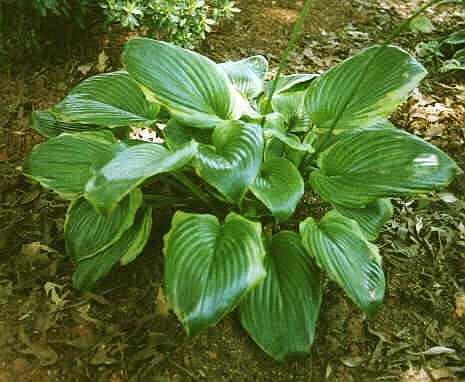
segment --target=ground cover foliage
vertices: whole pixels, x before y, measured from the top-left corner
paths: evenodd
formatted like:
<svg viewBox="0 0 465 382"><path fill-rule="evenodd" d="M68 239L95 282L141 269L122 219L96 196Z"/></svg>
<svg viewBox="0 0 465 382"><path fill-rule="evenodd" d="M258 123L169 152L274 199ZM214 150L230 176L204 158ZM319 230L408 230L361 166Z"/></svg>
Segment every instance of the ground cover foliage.
<svg viewBox="0 0 465 382"><path fill-rule="evenodd" d="M388 312L389 309L382 309L379 321L367 322L338 293L337 288L330 287L329 301L324 304L322 311L324 321L332 317L337 317L338 325L321 325L315 349L321 339L323 345L322 350L314 350L315 354L331 356L329 363L315 364L315 360L304 363L298 363L292 371L282 369L269 363L260 357L253 347L243 336L242 332L231 319L221 323L219 329L210 330L196 341L177 347L169 342L164 335L153 340L149 357L151 364L160 364L170 378L191 378L188 373L194 373L194 377L202 379L202 373L207 373L207 378L230 378L234 375L247 376L250 369L256 378L272 378L286 380L290 375L295 379L309 377L311 368L309 362L313 362L314 378L318 381L318 375L327 374L342 381L353 375L364 375L369 380L375 375L382 376L387 363L379 357L396 346L400 346L400 350L388 354L389 360L400 360L400 364L394 363L390 372L396 373L408 368L407 359L414 365L424 365L425 373L433 370L436 374L449 372L461 362L453 358L460 357L460 346L453 341L444 341L455 336L451 334L459 328L460 300L460 264L453 259L460 259L460 221L463 211L460 207L460 200L454 200L450 195L444 194L432 199L413 200L406 203L394 202L400 214L381 237L381 245L384 261L387 268L390 288L387 305L401 307L397 312ZM460 162L461 158L454 155L460 150L461 129L455 128L460 120L460 96L455 96L454 89L440 88L449 93L441 103L437 98L429 99L428 93L414 96L396 115L397 122L439 144ZM157 310L152 312L157 318L146 318L161 324L164 316L162 298L157 292L158 285L155 277L148 272L142 271L134 282L140 286L140 291L144 296L144 280L154 280L153 293L147 296L148 305L157 296ZM133 306L134 312L130 313L128 298L125 291L117 292L110 293L113 302L119 298L125 305L120 313L122 321L117 320L118 324L124 323L125 313L129 317L135 312L144 315L143 310ZM260 367L234 368L221 361L224 354L224 360L229 359L229 354L234 354L235 362L242 362L253 354L253 363L258 362L266 366L267 371ZM64 204L53 202L54 196L47 194L51 200L58 226L53 223L51 230L54 237L64 211ZM362 371L358 366L368 361L363 355L364 349L378 350L369 357L371 371ZM455 353L443 348L430 350L442 354L434 355L411 354L430 349L434 345L453 348ZM116 363L97 373L107 373L105 379L112 375L123 375L114 368L120 361L116 359ZM420 316L433 317L433 321L416 318L413 323L408 312L413 309ZM171 345L176 350L171 358L161 360L156 355L170 353ZM425 290L430 289L432 279L436 280L438 284L432 296ZM344 44L338 43L335 50L342 49L341 58L347 57ZM232 52L227 59L244 57L244 52ZM406 322L411 325L411 332L401 333L402 326ZM213 365L203 369L200 356ZM460 181L452 190L460 198ZM436 310L428 316L428 309L432 300ZM444 322L450 322L449 313L455 320L444 330ZM66 284L67 278L62 267L60 274ZM41 254L46 253L48 246L42 243ZM48 285L49 295L54 289L57 296L59 290ZM39 196L29 195L35 201L43 196L39 191ZM166 320L166 325L173 325L172 318ZM443 200L453 202L450 209ZM116 347L109 351L112 355L117 354ZM143 267L145 254L138 263ZM119 327L123 332L129 334L129 329ZM310 55L307 50L307 56L318 59L318 55ZM51 348L63 346L52 342ZM293 61L294 67L305 64ZM444 139L445 134L454 137L454 139ZM94 309L99 309L96 302L91 303ZM122 273L130 278L131 271ZM436 247L437 240L442 243L440 248ZM26 197L23 205L28 207L28 201ZM36 234L41 242L42 232ZM234 346L240 349L236 354L233 350ZM367 45L361 38L360 46ZM134 368L128 374L135 376ZM68 262L60 262L63 266L67 267ZM219 41L212 40L212 47ZM405 247L409 248L408 253L403 252ZM105 312L105 304L99 307ZM208 349L208 353L202 353L202 349ZM80 308L71 306L70 311ZM112 277L123 277L115 273ZM50 254L49 258L60 255ZM56 241L53 248L60 245ZM142 327L149 324L141 322ZM39 296L43 293L39 287ZM152 369L149 373L158 373ZM376 334L385 336L378 338ZM414 333L419 337L411 337ZM107 359L107 363L115 362ZM113 310L107 307L109 313ZM391 325L387 331L388 322ZM44 283L39 281L42 288ZM446 371L445 365L450 366ZM177 332L181 339L181 332ZM454 86L446 83L445 86Z"/></svg>

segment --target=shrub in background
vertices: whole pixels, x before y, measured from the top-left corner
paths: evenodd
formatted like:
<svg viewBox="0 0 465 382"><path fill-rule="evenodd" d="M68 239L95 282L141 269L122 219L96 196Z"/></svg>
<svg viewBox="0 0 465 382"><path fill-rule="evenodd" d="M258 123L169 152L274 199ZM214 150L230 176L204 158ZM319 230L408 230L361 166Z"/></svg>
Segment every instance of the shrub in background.
<svg viewBox="0 0 465 382"><path fill-rule="evenodd" d="M221 20L231 18L238 10L232 0L77 0L0 0L0 49L6 50L6 48L28 50L41 47L43 42L40 36L47 34L57 41L63 44L67 31L75 27L85 31L92 25L100 23L105 29L114 23L131 30L141 28L150 36L173 42L186 47L191 47L200 41L204 39L213 26L218 24ZM78 32L74 36L82 37L82 33Z"/></svg>

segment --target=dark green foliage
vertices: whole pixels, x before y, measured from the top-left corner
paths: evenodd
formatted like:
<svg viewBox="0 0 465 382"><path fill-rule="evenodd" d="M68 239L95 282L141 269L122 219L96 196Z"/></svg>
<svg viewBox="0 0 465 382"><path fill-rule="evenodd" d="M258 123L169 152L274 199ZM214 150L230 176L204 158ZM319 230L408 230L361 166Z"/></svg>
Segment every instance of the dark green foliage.
<svg viewBox="0 0 465 382"><path fill-rule="evenodd" d="M391 125L386 119L427 74L423 66L402 49L394 46L375 46L361 52L319 76L307 75L282 77L272 93L266 78L268 67L265 57L256 56L241 61L218 64L196 53L168 43L139 37L128 42L123 53L124 71L91 77L76 87L51 110L34 114L34 128L50 139L33 150L24 167L26 175L71 200L64 231L69 256L78 264L73 279L75 288L89 290L118 263L125 265L140 253L148 240L152 216L150 206L156 208L152 217L172 199L172 207L189 205L189 212L175 211L170 230L164 237L165 289L168 303L191 336L213 325L237 307L244 327L259 346L278 361L308 353L314 338L322 297L322 274L338 284L352 301L371 318L383 302L385 287L382 259L374 241L393 213L389 198L427 193L448 185L459 170L454 161L436 147ZM305 192L315 194L335 206L320 219L299 213ZM155 143L118 139L113 132L125 126L130 129L153 128L162 140ZM155 194L142 194L142 185L159 181ZM168 186L169 196L160 191Z"/></svg>

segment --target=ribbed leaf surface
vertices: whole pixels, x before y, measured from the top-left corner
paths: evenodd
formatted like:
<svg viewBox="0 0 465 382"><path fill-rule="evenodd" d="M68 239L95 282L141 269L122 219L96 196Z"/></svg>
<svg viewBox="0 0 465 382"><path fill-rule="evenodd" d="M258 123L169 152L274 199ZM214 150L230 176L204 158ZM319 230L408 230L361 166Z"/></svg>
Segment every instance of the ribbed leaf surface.
<svg viewBox="0 0 465 382"><path fill-rule="evenodd" d="M215 188L231 201L238 202L255 179L259 171L263 156L263 132L259 125L248 124L238 121L231 121L218 126L213 133L212 140L214 147L203 145L200 146L196 164L196 169L198 173L204 180Z"/></svg>
<svg viewBox="0 0 465 382"><path fill-rule="evenodd" d="M281 221L288 219L294 212L298 204L304 193L304 182L297 168L289 161L283 158L274 158L262 164L259 174L250 188L254 195L270 210L273 215Z"/></svg>
<svg viewBox="0 0 465 382"><path fill-rule="evenodd" d="M318 317L322 298L322 290L320 273L310 257L303 248L300 237L294 232L284 231L272 237L271 245L265 258L266 278L246 296L239 306L240 318L243 326L258 345L273 358L280 361L303 355L308 354L314 339L316 322Z"/></svg>
<svg viewBox="0 0 465 382"><path fill-rule="evenodd" d="M234 62L226 62L218 65L226 73L233 84L239 91L244 96L249 99L255 98L263 92L264 88L264 80L268 70L268 61L262 56L258 55Z"/></svg>
<svg viewBox="0 0 465 382"><path fill-rule="evenodd" d="M234 119L240 117L236 98L234 94L233 87L225 72L211 60L199 54L170 44L145 38L133 38L126 44L122 59L127 70L134 79L145 87L145 92L168 108L174 118L187 126L210 128L215 126L222 120Z"/></svg>
<svg viewBox="0 0 465 382"><path fill-rule="evenodd" d="M386 223L393 217L393 206L389 199L379 199L363 208L353 209L335 205L338 212L347 217L356 221L367 239L371 241L376 240L376 239Z"/></svg>
<svg viewBox="0 0 465 382"><path fill-rule="evenodd" d="M423 192L427 192L442 188L450 183L458 171L457 165L443 152L434 146L415 136L400 130L388 126L375 128L357 130L344 134L328 149L321 154L318 160L319 170L313 172L310 177L311 186L326 200L336 204L352 208L364 207L379 198L414 195Z"/></svg>
<svg viewBox="0 0 465 382"><path fill-rule="evenodd" d="M65 122L58 120L54 114L50 111L33 111L31 118L31 127L44 137L49 138L55 137L63 133L73 133L93 130L94 131L102 129L101 127L70 122Z"/></svg>
<svg viewBox="0 0 465 382"><path fill-rule="evenodd" d="M87 182L91 175L90 170L91 166L112 152L116 140L109 131L97 131L95 132L86 132L70 134L66 133L50 139L44 143L35 146L23 165L23 171L26 176L40 182L44 187L52 189L65 199L73 199L83 194Z"/></svg>
<svg viewBox="0 0 465 382"><path fill-rule="evenodd" d="M389 116L427 74L426 69L404 50L390 45L373 59L379 50L379 45L365 50L332 68L312 83L307 94L305 106L313 123L319 128L328 128L332 126L338 113L343 112L335 127L337 129L347 129L364 127L369 125L375 120ZM369 61L371 61L369 68L365 70ZM357 89L352 97L353 90Z"/></svg>
<svg viewBox="0 0 465 382"><path fill-rule="evenodd" d="M111 246L95 255L94 257L81 261L78 265L73 275L73 287L80 290L90 290L94 287L98 280L106 276L110 271L113 266L120 261L123 266L134 260L142 251L150 236L152 221L152 212L150 208L141 208L137 214L135 222L128 230L124 232L120 239Z"/></svg>
<svg viewBox="0 0 465 382"><path fill-rule="evenodd" d="M189 335L194 335L204 329L217 323L225 315L234 309L246 293L265 277L265 271L262 263L264 252L261 237L261 226L233 213L227 216L224 225L220 225L216 217L209 215L200 215L177 212L173 219L171 229L164 239L165 269L165 289L168 302L180 320Z"/></svg>
<svg viewBox="0 0 465 382"><path fill-rule="evenodd" d="M170 151L160 144L150 143L141 143L131 147L127 147L121 150L115 151L113 156L109 157L107 161L94 169L94 174L87 183L85 197L98 209L104 211L112 210L121 199L148 178L161 173L173 171L181 168L191 161L197 152L198 144L192 141L175 151Z"/></svg>
<svg viewBox="0 0 465 382"><path fill-rule="evenodd" d="M81 261L92 257L106 249L118 241L133 223L137 212L142 202L142 194L139 189L135 189L125 198L118 205L109 215L105 216L99 214L89 202L84 197L73 201L68 210L65 225L65 238L67 253L74 261Z"/></svg>
<svg viewBox="0 0 465 382"><path fill-rule="evenodd" d="M124 71L96 75L85 80L78 85L59 103L53 107L53 111L58 114L60 120L111 127L125 126L134 124L149 125L153 123L159 110L159 106L148 102L138 84Z"/></svg>
<svg viewBox="0 0 465 382"><path fill-rule="evenodd" d="M356 222L339 214L335 211L330 211L322 219L318 225L312 218L307 218L300 226L300 232L304 246L314 258L321 269L325 271L331 279L337 283L353 301L359 307L370 316L374 315L382 303L385 287L385 280L377 247L367 241Z"/></svg>

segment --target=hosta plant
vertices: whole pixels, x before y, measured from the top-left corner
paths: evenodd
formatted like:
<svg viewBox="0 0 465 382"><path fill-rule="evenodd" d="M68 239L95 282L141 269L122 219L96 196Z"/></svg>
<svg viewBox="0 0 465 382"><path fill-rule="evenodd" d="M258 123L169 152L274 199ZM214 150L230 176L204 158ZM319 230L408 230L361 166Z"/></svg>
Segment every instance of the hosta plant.
<svg viewBox="0 0 465 382"><path fill-rule="evenodd" d="M90 289L117 264L127 265L141 253L150 236L152 221L157 221L159 208L174 211L171 227L163 238L164 290L169 304L189 335L194 335L220 321L227 314L235 309L244 328L262 349L278 361L308 352L312 344L323 295L323 281L327 278L335 282L368 317L372 317L382 304L385 288L382 259L374 242L394 211L389 199L426 193L448 185L460 169L444 152L419 138L397 128L386 119L427 74L423 66L401 48L388 45L370 47L320 75L298 74L283 76L275 83L268 79L268 62L260 55L233 62L217 63L199 54L161 41L138 38L130 40L123 51L123 70L91 77L76 86L64 99L49 110L33 113L32 126L49 140L35 147L24 165L24 174L71 201L65 223L66 251L77 266L72 280L76 289ZM142 127L153 129L158 135L157 143L132 139L129 130ZM318 197L322 199L317 209L310 203ZM321 203L328 208L322 215Z"/></svg>

